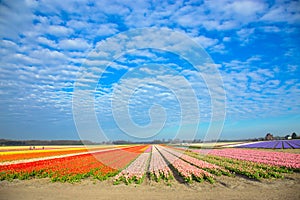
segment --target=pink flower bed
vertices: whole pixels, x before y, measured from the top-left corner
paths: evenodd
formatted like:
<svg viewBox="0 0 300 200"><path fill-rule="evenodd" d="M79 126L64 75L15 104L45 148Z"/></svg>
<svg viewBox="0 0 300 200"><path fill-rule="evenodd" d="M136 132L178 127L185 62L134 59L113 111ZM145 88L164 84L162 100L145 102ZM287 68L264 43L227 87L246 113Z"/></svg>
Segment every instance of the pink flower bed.
<svg viewBox="0 0 300 200"><path fill-rule="evenodd" d="M171 164L179 173L185 180L187 182L191 182L193 179L197 181L202 181L200 180L206 179L210 181L211 182L213 182L213 175L207 172L188 163L184 161L178 157L168 152L165 147L159 146L158 150L162 153L162 154Z"/></svg>
<svg viewBox="0 0 300 200"><path fill-rule="evenodd" d="M220 156L224 157L237 159L242 160L249 161L266 164L276 166L281 166L294 169L299 169L300 167L300 154L287 153L283 152L274 152L255 150L237 149L233 149L229 148L231 149L216 149L209 152L210 155ZM192 151L200 153L203 151L201 150L194 150Z"/></svg>
<svg viewBox="0 0 300 200"><path fill-rule="evenodd" d="M126 183L130 183L133 181L137 183L141 183L142 179L146 172L146 167L148 166L148 162L150 155L149 153L143 153L134 161L126 168L119 173L115 178L115 182L120 181L122 181Z"/></svg>
<svg viewBox="0 0 300 200"><path fill-rule="evenodd" d="M151 153L152 149L152 145L148 145L150 146L143 152L146 153Z"/></svg>
<svg viewBox="0 0 300 200"><path fill-rule="evenodd" d="M172 173L170 169L165 161L161 155L158 151L154 145L152 148L152 154L150 162L149 171L155 178L157 182L160 178L162 178L167 180L172 177Z"/></svg>
<svg viewBox="0 0 300 200"><path fill-rule="evenodd" d="M224 168L207 162L187 155L182 152L174 151L176 150L170 149L168 147L167 151L168 151L178 157L179 157L184 160L202 169L204 169L208 170L217 174L230 174L230 172Z"/></svg>

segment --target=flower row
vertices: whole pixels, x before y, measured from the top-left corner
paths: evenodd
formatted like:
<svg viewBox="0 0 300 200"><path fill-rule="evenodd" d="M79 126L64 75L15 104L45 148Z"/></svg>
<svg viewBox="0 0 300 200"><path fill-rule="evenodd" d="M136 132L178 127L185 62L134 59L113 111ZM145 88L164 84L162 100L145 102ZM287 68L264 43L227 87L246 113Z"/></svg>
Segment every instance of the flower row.
<svg viewBox="0 0 300 200"><path fill-rule="evenodd" d="M137 183L141 183L146 173L146 167L148 166L148 162L150 155L149 153L142 153L139 157L130 164L127 168L123 170L116 176L114 180L114 184L119 184L121 181L125 183L126 184L133 182Z"/></svg>
<svg viewBox="0 0 300 200"><path fill-rule="evenodd" d="M159 146L158 150L161 152L161 153L181 176L183 177L186 182L192 182L192 180L195 180L199 182L203 181L204 179L209 181L209 182L213 183L214 181L213 175L206 171L192 165L167 151L165 147Z"/></svg>
<svg viewBox="0 0 300 200"><path fill-rule="evenodd" d="M184 152L179 152L169 148L167 150L174 155L191 164L211 173L219 176L223 174L224 175L231 175L230 171L224 168L208 162L195 158L185 154Z"/></svg>
<svg viewBox="0 0 300 200"><path fill-rule="evenodd" d="M152 147L152 152L149 169L150 176L156 181L158 182L161 179L168 180L173 178L172 172L171 171L168 165L157 149L156 145Z"/></svg>

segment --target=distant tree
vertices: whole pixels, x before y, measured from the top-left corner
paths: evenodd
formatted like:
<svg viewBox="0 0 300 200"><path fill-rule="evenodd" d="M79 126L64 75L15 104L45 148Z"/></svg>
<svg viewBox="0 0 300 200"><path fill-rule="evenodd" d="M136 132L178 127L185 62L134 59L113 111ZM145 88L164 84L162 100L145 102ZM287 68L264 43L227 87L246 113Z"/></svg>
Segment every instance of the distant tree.
<svg viewBox="0 0 300 200"><path fill-rule="evenodd" d="M274 139L272 134L271 133L267 133L265 137L265 140L273 140Z"/></svg>
<svg viewBox="0 0 300 200"><path fill-rule="evenodd" d="M294 131L291 136L293 138L291 139L296 139L297 137L297 135Z"/></svg>

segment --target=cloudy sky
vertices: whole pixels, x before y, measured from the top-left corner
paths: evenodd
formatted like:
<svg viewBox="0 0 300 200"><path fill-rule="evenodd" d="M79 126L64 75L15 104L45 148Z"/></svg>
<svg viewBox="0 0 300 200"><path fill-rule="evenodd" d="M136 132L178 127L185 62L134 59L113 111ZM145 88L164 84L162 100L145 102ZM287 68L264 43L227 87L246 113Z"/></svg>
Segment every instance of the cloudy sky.
<svg viewBox="0 0 300 200"><path fill-rule="evenodd" d="M203 138L212 135L225 139L232 139L262 137L268 132L283 136L293 132L300 133L300 28L300 1L286 1L282 0L264 1L260 0L222 1L136 1L124 0L78 1L30 1L5 0L0 2L0 138L13 139L89 139L94 141L125 139L131 140L146 139L172 139L179 136L186 139Z"/></svg>

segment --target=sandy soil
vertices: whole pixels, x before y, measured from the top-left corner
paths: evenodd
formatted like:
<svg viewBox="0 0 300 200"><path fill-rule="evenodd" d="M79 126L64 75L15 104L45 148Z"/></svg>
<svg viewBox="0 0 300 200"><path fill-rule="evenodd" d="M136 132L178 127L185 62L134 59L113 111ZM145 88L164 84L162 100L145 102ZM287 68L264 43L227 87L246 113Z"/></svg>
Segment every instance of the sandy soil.
<svg viewBox="0 0 300 200"><path fill-rule="evenodd" d="M189 185L177 182L175 180L171 182L171 186L163 182L158 183L146 180L140 185L126 185L122 184L118 185L112 185L112 181L108 180L103 182L92 180L85 180L79 183L72 184L68 183L52 183L47 179L35 179L22 181L16 180L11 182L5 181L0 182L0 199L23 199L27 200L40 199L115 199L178 199L220 199L224 200L243 199L254 199L293 200L300 199L300 173L287 174L285 179L255 181L239 177L232 178L223 176L217 178L217 182L213 184L207 183L194 183Z"/></svg>

